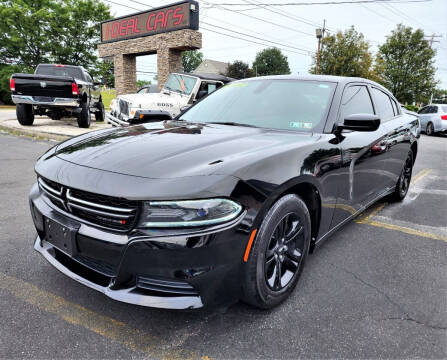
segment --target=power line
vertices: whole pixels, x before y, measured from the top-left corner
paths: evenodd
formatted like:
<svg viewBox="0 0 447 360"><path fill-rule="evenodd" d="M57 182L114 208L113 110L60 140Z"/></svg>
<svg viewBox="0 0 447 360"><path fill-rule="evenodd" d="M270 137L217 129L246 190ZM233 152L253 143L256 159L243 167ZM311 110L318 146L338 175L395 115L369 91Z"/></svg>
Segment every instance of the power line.
<svg viewBox="0 0 447 360"><path fill-rule="evenodd" d="M413 3L430 2L433 0L371 0L354 0L350 1L346 0L344 1L337 1L315 2L303 2L275 3L271 3L259 4L259 7L265 8L275 6L300 6L323 5L335 5L356 4L365 3L363 4L384 3L394 3L398 4L409 3ZM247 6L246 4L240 3L216 3L213 5L220 6Z"/></svg>

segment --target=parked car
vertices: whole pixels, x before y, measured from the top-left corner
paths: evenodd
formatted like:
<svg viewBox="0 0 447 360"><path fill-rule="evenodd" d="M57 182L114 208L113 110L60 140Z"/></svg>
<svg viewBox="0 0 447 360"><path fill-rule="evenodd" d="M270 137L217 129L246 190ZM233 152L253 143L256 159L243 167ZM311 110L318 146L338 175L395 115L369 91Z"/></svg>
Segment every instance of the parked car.
<svg viewBox="0 0 447 360"><path fill-rule="evenodd" d="M30 194L31 213L38 234L34 247L54 266L68 276L117 300L140 305L165 308L195 308L236 302L239 298L259 308L272 308L287 298L296 286L307 256L337 230L383 196L400 202L407 194L418 149L418 118L402 112L392 94L377 83L365 79L313 75L309 76L277 76L254 78L231 83L196 104L174 120L98 131L65 141L51 149L38 160L35 168L38 179Z"/></svg>
<svg viewBox="0 0 447 360"><path fill-rule="evenodd" d="M447 104L432 104L424 107L419 110L418 115L421 124L421 128L426 134L430 136L436 133L447 133Z"/></svg>
<svg viewBox="0 0 447 360"><path fill-rule="evenodd" d="M92 76L81 66L53 64L39 64L33 74L14 73L10 79L10 87L12 94L12 100L16 105L16 114L20 125L29 126L33 124L35 115L45 115L54 120L58 120L64 117L76 116L79 128L89 128L91 119L91 113L95 114L96 121L104 121L105 112L98 84L94 82Z"/></svg>
<svg viewBox="0 0 447 360"><path fill-rule="evenodd" d="M142 93L122 95L113 100L110 105L111 111L106 117L108 122L116 126L128 126L134 124L171 119L180 114L180 112L230 81L235 80L225 76L213 74L171 73L160 93Z"/></svg>

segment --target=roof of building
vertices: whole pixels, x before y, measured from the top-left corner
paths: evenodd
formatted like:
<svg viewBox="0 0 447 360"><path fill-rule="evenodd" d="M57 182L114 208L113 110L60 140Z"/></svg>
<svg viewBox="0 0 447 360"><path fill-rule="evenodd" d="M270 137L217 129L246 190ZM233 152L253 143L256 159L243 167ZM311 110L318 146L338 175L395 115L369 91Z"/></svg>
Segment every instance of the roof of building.
<svg viewBox="0 0 447 360"><path fill-rule="evenodd" d="M225 74L227 70L228 66L228 63L209 59L205 59L194 71L194 73L206 73L221 74Z"/></svg>

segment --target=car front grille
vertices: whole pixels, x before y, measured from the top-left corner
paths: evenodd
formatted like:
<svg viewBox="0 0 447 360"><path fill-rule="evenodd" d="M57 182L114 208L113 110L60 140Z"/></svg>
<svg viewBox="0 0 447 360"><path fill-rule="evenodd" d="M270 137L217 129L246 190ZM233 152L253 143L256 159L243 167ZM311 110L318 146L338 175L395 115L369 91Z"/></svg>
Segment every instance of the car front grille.
<svg viewBox="0 0 447 360"><path fill-rule="evenodd" d="M127 101L120 99L119 101L119 105L120 113L125 115L128 116L129 114L129 103Z"/></svg>
<svg viewBox="0 0 447 360"><path fill-rule="evenodd" d="M121 231L127 231L133 226L137 216L138 208L138 202L119 198L96 194L84 191L66 187L54 182L40 177L38 181L40 189L46 194L53 204L63 210L71 213L77 217L99 227Z"/></svg>

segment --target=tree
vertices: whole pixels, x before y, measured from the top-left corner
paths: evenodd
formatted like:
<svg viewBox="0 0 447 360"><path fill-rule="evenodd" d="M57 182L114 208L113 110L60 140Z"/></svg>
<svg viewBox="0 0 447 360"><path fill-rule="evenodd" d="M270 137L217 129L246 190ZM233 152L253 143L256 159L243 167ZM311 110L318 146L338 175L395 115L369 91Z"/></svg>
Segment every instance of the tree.
<svg viewBox="0 0 447 360"><path fill-rule="evenodd" d="M100 1L84 0L1 0L0 6L0 63L6 63L11 62L20 66L25 71L31 71L40 63L46 63L53 62L83 66L90 70L97 66L97 58L95 52L99 36L99 22L111 18L109 7Z"/></svg>
<svg viewBox="0 0 447 360"><path fill-rule="evenodd" d="M183 71L188 73L193 71L202 63L203 59L203 53L197 50L189 50L191 51L186 51L182 52L182 65Z"/></svg>
<svg viewBox="0 0 447 360"><path fill-rule="evenodd" d="M22 70L21 66L16 65L0 64L0 104L3 103L8 104L12 104L10 86L9 81L12 74L16 72L21 72Z"/></svg>
<svg viewBox="0 0 447 360"><path fill-rule="evenodd" d="M241 79L248 78L253 76L253 72L250 68L248 64L242 61L237 60L230 64L229 64L226 72L225 75L229 77L237 79Z"/></svg>
<svg viewBox="0 0 447 360"><path fill-rule="evenodd" d="M257 75L262 76L269 75L273 75L290 74L290 70L287 58L278 48L268 48L263 50L257 54L254 62L252 67L256 72Z"/></svg>
<svg viewBox="0 0 447 360"><path fill-rule="evenodd" d="M340 31L333 35L325 36L322 40L322 45L320 53L318 74L368 78L373 80L377 78L372 70L373 58L369 48L369 43L364 39L364 35L358 32L352 27L343 32ZM316 74L316 56L315 54L310 72Z"/></svg>
<svg viewBox="0 0 447 360"><path fill-rule="evenodd" d="M436 53L424 38L424 34L422 30L418 29L413 31L412 27L406 27L400 24L387 38L387 41L379 47L376 62L376 67L381 73L381 77L380 82L391 91L398 99L401 103L428 102L436 86L435 75L436 70L434 65Z"/></svg>
<svg viewBox="0 0 447 360"><path fill-rule="evenodd" d="M150 85L151 83L151 81L149 80L137 80L136 83L138 89L146 85Z"/></svg>
<svg viewBox="0 0 447 360"><path fill-rule="evenodd" d="M99 81L104 85L110 88L114 88L114 65L113 61L102 61L98 63L97 67L90 73L94 76L95 80Z"/></svg>
<svg viewBox="0 0 447 360"><path fill-rule="evenodd" d="M447 89L435 89L435 91L433 93L433 102L436 103L447 103Z"/></svg>

